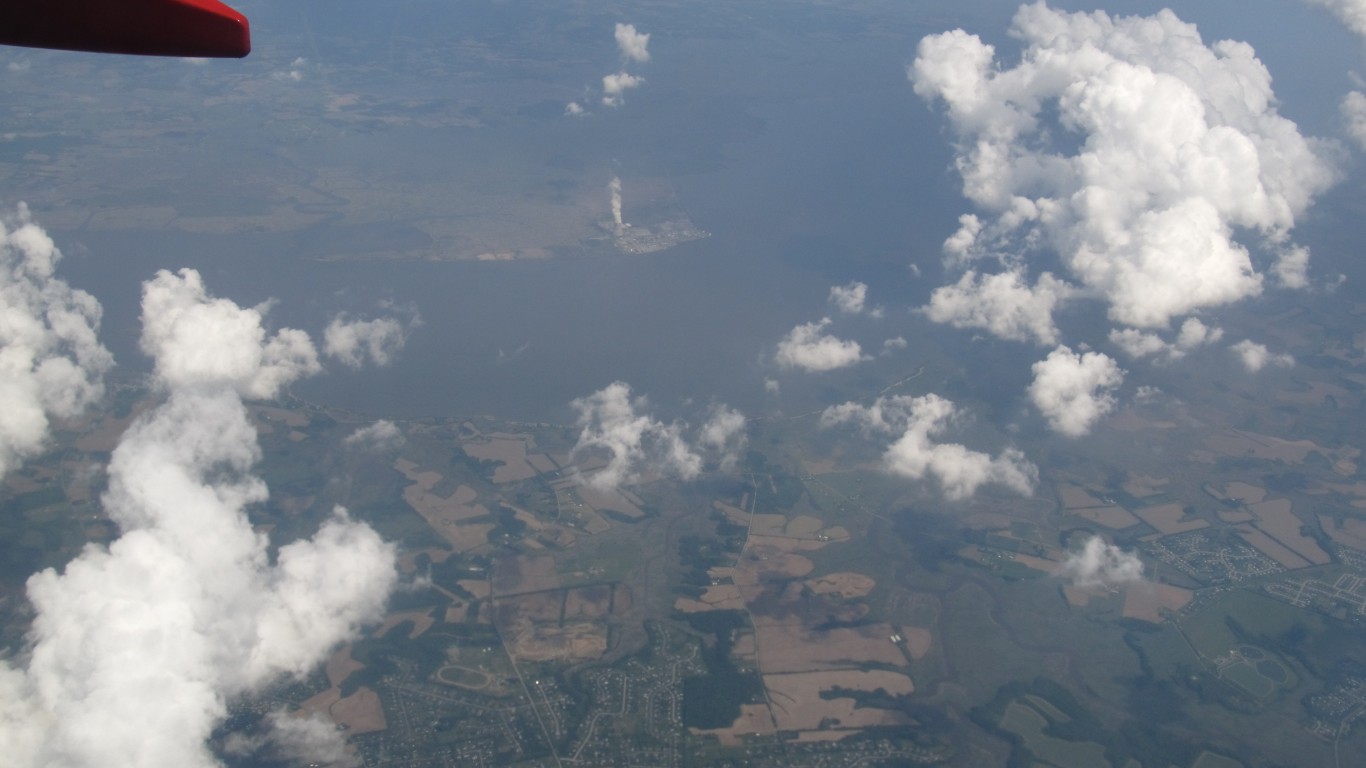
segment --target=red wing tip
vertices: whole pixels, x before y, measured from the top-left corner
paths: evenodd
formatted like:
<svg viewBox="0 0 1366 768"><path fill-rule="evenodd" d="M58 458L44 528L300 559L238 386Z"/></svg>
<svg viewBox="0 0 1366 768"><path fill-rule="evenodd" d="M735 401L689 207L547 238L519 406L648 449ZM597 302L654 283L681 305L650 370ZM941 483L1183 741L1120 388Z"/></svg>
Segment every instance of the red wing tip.
<svg viewBox="0 0 1366 768"><path fill-rule="evenodd" d="M0 2L0 44L68 50L158 56L242 58L251 51L249 22L241 13L217 0L41 0L37 2Z"/></svg>

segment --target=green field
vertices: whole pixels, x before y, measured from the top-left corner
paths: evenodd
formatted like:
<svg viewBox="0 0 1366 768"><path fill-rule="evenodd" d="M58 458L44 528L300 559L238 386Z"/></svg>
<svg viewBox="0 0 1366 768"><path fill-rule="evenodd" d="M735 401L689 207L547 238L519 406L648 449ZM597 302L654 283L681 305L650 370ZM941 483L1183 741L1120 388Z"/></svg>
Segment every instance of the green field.
<svg viewBox="0 0 1366 768"><path fill-rule="evenodd" d="M1035 757L1059 768L1090 768L1094 766L1109 768L1110 764L1105 758L1105 750L1102 745L1092 742L1074 742L1055 738L1044 733L1049 724L1049 719L1032 706L1018 699L1009 704L1000 722L1000 727L1017 734L1024 740L1025 746Z"/></svg>

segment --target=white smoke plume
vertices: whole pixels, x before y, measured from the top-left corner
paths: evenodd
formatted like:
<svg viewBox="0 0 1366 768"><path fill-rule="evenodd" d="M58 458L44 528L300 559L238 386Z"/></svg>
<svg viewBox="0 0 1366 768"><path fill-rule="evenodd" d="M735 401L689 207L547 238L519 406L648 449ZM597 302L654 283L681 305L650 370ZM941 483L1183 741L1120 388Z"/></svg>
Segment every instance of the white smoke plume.
<svg viewBox="0 0 1366 768"><path fill-rule="evenodd" d="M1235 344L1230 347L1239 357L1245 368L1250 372L1256 372L1269 365L1286 368L1293 367L1295 363L1293 356L1286 354L1272 354L1265 345L1246 339Z"/></svg>
<svg viewBox="0 0 1366 768"><path fill-rule="evenodd" d="M616 23L614 31L614 36L623 57L637 63L649 62L650 56L648 49L650 34L638 32L633 24Z"/></svg>
<svg viewBox="0 0 1366 768"><path fill-rule="evenodd" d="M993 47L960 29L923 38L909 75L919 96L944 105L957 138L957 163L966 195L981 214L963 216L960 228L944 245L951 265L998 263L1002 269L990 277L971 270L954 286L938 290L926 311L933 319L1045 344L1058 342L1051 314L1066 301L1082 297L1102 297L1114 323L1159 330L1178 317L1259 294L1265 282L1236 232L1258 232L1263 248L1290 263L1276 273L1303 274L1308 252L1289 243L1289 232L1312 200L1335 180L1327 148L1301 136L1296 126L1278 114L1269 74L1248 44L1224 40L1207 46L1195 28L1167 10L1148 17L1112 17L1103 12L1066 14L1039 2L1018 9L1010 32L1024 44L1020 63L1001 66ZM1064 272L1030 279L1026 255L1056 253Z"/></svg>
<svg viewBox="0 0 1366 768"><path fill-rule="evenodd" d="M619 177L614 176L609 183L608 187L610 198L610 203L614 225L614 234L619 237L623 234L626 225L623 220L623 212L622 185Z"/></svg>
<svg viewBox="0 0 1366 768"><path fill-rule="evenodd" d="M832 322L828 317L819 321L796 326L778 343L775 360L782 368L795 368L810 372L823 372L853 365L864 359L860 345L855 341L839 339L822 331Z"/></svg>
<svg viewBox="0 0 1366 768"><path fill-rule="evenodd" d="M111 457L103 508L122 534L107 547L89 546L60 572L50 568L29 578L28 595L35 611L26 665L0 664L0 755L19 768L135 765L156 768L217 766L206 742L231 699L257 691L284 675L303 676L337 644L354 636L362 624L379 618L396 579L394 549L366 525L351 521L341 508L312 538L281 546L272 563L266 536L253 530L247 511L267 498L267 487L251 470L262 455L241 397L271 395L287 382L318 369L308 335L285 328L269 338L260 326L261 313L206 294L197 273L187 270L176 275L163 271L144 285L142 346L154 356L157 381L165 393L165 401L133 422Z"/></svg>
<svg viewBox="0 0 1366 768"><path fill-rule="evenodd" d="M366 449L381 453L396 451L404 445L405 439L401 430L393 422L386 420L380 420L357 430L343 440L344 445Z"/></svg>
<svg viewBox="0 0 1366 768"><path fill-rule="evenodd" d="M710 420L702 427L694 448L685 437L686 424L681 422L663 423L648 413L648 401L643 397L633 398L628 383L617 381L587 397L574 400L571 405L577 412L581 433L570 455L579 456L586 452L606 456L608 463L604 468L586 476L584 481L594 488L607 489L638 482L643 475L656 474L687 480L695 479L702 470L704 458L698 448L716 458L723 468L732 468L745 444L744 417L737 411L721 406L714 406Z"/></svg>
<svg viewBox="0 0 1366 768"><path fill-rule="evenodd" d="M632 75L624 71L608 75L603 77L603 92L602 103L606 106L615 108L621 106L624 102L624 92L638 87L645 82L644 78Z"/></svg>
<svg viewBox="0 0 1366 768"><path fill-rule="evenodd" d="M1144 564L1134 553L1125 552L1115 545L1108 544L1099 536L1093 536L1085 542L1082 549L1071 553L1058 569L1057 575L1071 580L1074 586L1085 588L1114 587L1143 580Z"/></svg>
<svg viewBox="0 0 1366 768"><path fill-rule="evenodd" d="M1123 382L1124 373L1113 359L1102 353L1095 352L1075 353L1067 346L1058 346L1045 359L1032 365L1034 379L1029 388L1029 397L1045 417L1051 429L1069 437L1078 437L1087 434L1095 422L1113 410L1116 403L1111 391Z"/></svg>
<svg viewBox="0 0 1366 768"><path fill-rule="evenodd" d="M822 413L820 421L822 428L852 422L867 436L899 435L886 449L883 458L885 468L892 473L917 480L930 476L938 480L948 499L959 500L972 496L983 484L1000 484L1023 495L1030 495L1038 477L1038 470L1018 449L1008 448L996 457L969 449L958 443L938 443L932 439L943 434L957 417L957 408L951 401L934 394L916 397L904 395L878 398L870 407L851 402L828 408Z"/></svg>
<svg viewBox="0 0 1366 768"><path fill-rule="evenodd" d="M403 325L395 318L385 317L369 320L351 320L344 315L339 315L332 320L324 331L324 352L350 368L359 368L370 362L379 366L387 366L406 344L407 332Z"/></svg>
<svg viewBox="0 0 1366 768"><path fill-rule="evenodd" d="M74 417L104 396L103 376L113 364L113 357L96 339L103 309L89 293L72 288L54 274L62 255L46 232L32 221L27 207L20 203L14 216L0 219L0 480L26 458L41 452L49 433L49 417Z"/></svg>

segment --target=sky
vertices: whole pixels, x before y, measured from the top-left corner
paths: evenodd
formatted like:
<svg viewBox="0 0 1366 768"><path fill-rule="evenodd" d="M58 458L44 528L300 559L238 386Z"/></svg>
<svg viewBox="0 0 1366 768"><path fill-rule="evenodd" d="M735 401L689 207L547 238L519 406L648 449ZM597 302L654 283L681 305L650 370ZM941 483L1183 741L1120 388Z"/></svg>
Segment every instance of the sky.
<svg viewBox="0 0 1366 768"><path fill-rule="evenodd" d="M575 425L578 451L608 460L587 482L609 488L660 475L690 481L709 463L730 468L746 447L746 416L805 412L880 456L883 470L952 504L983 491L1030 496L1044 470L1023 446L1084 441L1118 408L1155 397L1173 376L1291 377L1299 361L1259 319L1272 307L1350 304L1364 278L1354 261L1366 119L1366 4L1352 1L1156 4L786 4L752 15L651 6L556 11L542 24L481 5L465 19L425 3L286 6L261 0L239 6L253 21L257 50L244 62L93 60L79 54L3 51L0 66L11 84L0 131L8 144L0 281L0 475L43 453L53 423L100 407L111 371L145 372L158 398L114 450L102 505L122 535L28 581L36 618L28 650L0 663L0 751L24 765L216 765L208 740L232 699L315 667L330 649L378 617L397 582L394 546L340 509L311 537L284 546L274 560L247 513L268 494L244 403L290 392L384 416L480 413ZM470 221L532 253L516 230L538 230L560 215L597 239L646 221L653 206L683 211L711 236L646 256L585 248L514 261L316 261L320 249L391 250L442 221ZM309 219L326 198L294 204L295 225L244 212L283 189L320 189L288 168L323 168L352 201L336 218ZM1141 562L1095 539L1063 569L1080 584L1140 579ZM325 728L280 717L273 738L315 755L340 755ZM33 107L67 88L110 121L95 131L80 114ZM182 112L194 141L142 135L148 121ZM379 421L355 440L381 449L395 440L393 423ZM469 68L426 77L423 58L445 52ZM913 393L865 394L926 368ZM351 118L359 103L381 118Z"/></svg>

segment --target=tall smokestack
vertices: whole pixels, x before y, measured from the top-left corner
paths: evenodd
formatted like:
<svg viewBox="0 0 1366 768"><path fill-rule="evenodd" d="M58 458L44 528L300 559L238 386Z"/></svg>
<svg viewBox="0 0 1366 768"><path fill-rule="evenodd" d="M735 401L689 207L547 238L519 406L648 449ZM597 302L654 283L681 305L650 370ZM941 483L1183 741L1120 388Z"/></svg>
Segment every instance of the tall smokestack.
<svg viewBox="0 0 1366 768"><path fill-rule="evenodd" d="M614 176L609 184L609 190L611 197L611 205L614 224L614 231L616 236L620 237L623 233L625 225L623 221L622 212L622 204L621 183L619 177Z"/></svg>

